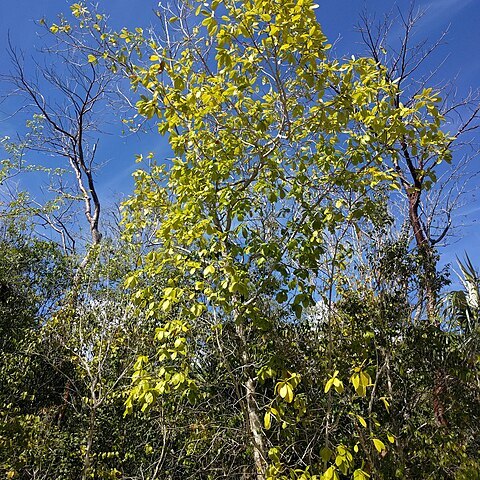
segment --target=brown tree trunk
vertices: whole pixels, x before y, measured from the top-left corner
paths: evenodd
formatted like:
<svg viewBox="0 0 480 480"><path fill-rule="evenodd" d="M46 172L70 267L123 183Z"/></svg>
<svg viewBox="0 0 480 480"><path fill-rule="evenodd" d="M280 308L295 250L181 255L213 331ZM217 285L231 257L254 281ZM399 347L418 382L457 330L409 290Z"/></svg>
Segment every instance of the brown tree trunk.
<svg viewBox="0 0 480 480"><path fill-rule="evenodd" d="M434 325L440 329L440 324L436 309L437 299L437 294L435 282L436 268L433 247L424 230L419 217L418 211L422 189L422 184L416 173L416 170L412 169L411 172L414 179L415 188L410 187L406 189L409 203L409 219L414 235L421 259L422 273L424 277L423 285L426 301L427 316L429 323ZM434 374L434 384L432 393L433 397L433 408L435 419L438 425L443 427L447 427L448 423L445 417L445 408L443 399L446 389L445 380L445 372L441 367L437 365Z"/></svg>

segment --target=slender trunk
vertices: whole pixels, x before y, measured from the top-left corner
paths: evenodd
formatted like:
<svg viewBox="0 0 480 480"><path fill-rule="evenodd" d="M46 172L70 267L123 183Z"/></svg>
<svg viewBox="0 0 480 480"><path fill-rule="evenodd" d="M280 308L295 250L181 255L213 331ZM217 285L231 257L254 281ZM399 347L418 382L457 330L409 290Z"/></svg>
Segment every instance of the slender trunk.
<svg viewBox="0 0 480 480"><path fill-rule="evenodd" d="M70 390L72 386L72 383L70 379L67 379L67 381L65 385L63 397L62 396L63 401L58 413L57 421L57 425L60 429L67 407L70 400Z"/></svg>
<svg viewBox="0 0 480 480"><path fill-rule="evenodd" d="M409 205L409 218L421 259L422 273L424 277L423 281L423 285L426 301L427 318L430 323L440 329L440 324L436 306L437 302L436 271L436 264L432 245L423 229L418 212L421 192L421 183L412 191L407 190ZM441 366L436 365L434 375L434 384L432 393L433 399L433 408L435 419L438 425L443 427L447 427L448 423L445 417L445 407L443 401L446 388L444 379L445 373ZM418 179L415 179L415 184L419 183Z"/></svg>
<svg viewBox="0 0 480 480"><path fill-rule="evenodd" d="M92 476L90 476L91 470L91 452L93 444L94 435L96 419L96 410L94 406L90 411L89 422L87 437L87 443L85 449L84 462L84 466L82 476L82 480L86 480Z"/></svg>
<svg viewBox="0 0 480 480"><path fill-rule="evenodd" d="M84 214L88 222L90 229L92 241L92 245L96 245L100 243L102 236L99 230L99 222L101 206L96 190L92 172L84 164L83 157L83 152L77 157L73 155L70 159L70 163L75 173L77 179L77 183L82 195L84 203ZM86 177L87 186L85 184L85 177Z"/></svg>
<svg viewBox="0 0 480 480"><path fill-rule="evenodd" d="M432 247L423 229L418 212L421 191L416 190L413 192L408 193L409 209L409 219L414 235L416 243L421 259L422 274L424 275L424 279L423 286L425 293L427 312L427 317L430 322L438 325L438 320L436 317L436 293L434 284L435 270L435 263L433 257Z"/></svg>
<svg viewBox="0 0 480 480"><path fill-rule="evenodd" d="M257 480L263 480L266 478L267 460L267 450L263 431L255 398L255 383L252 378L248 378L245 384L247 411L248 411L249 427L253 448L254 461L257 474Z"/></svg>
<svg viewBox="0 0 480 480"><path fill-rule="evenodd" d="M445 416L445 408L443 400L443 397L446 391L445 372L442 368L437 368L434 374L433 404L434 411L435 417L437 424L441 427L448 427L448 422Z"/></svg>
<svg viewBox="0 0 480 480"><path fill-rule="evenodd" d="M244 400L247 419L247 424L248 432L253 449L253 456L255 467L257 480L266 480L267 460L268 457L267 452L266 439L263 430L260 414L256 400L256 383L251 373L251 363L247 349L248 347L243 326L238 324L237 329L237 333L239 337L242 350L241 355L244 369L246 373L246 379L244 385Z"/></svg>

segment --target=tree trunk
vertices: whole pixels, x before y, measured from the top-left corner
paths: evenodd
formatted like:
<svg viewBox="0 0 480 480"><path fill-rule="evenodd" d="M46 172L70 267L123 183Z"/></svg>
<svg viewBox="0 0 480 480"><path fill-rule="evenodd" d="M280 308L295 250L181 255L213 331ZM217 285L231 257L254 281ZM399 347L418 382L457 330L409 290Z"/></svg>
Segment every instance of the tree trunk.
<svg viewBox="0 0 480 480"><path fill-rule="evenodd" d="M425 232L421 223L418 211L422 189L422 184L416 175L415 170L411 170L414 181L415 189L411 188L407 189L407 193L409 204L409 219L414 235L421 260L422 273L424 277L423 281L423 285L426 301L427 318L430 323L440 329L440 324L436 306L437 302L436 272L436 263L434 257L434 252L432 243ZM445 409L443 401L443 397L445 393L446 387L444 379L446 374L443 369L437 365L434 374L434 384L432 393L433 397L433 408L435 419L438 425L443 427L447 427L448 423L445 417Z"/></svg>
<svg viewBox="0 0 480 480"><path fill-rule="evenodd" d="M244 370L246 373L246 379L244 385L245 393L243 399L245 404L246 420L248 432L253 449L253 456L256 473L256 480L266 480L266 471L268 464L267 459L268 457L267 452L266 439L263 430L262 423L256 399L256 383L251 373L251 360L248 353L248 344L246 339L243 325L238 325L236 329L240 340L241 348L241 357Z"/></svg>
<svg viewBox="0 0 480 480"><path fill-rule="evenodd" d="M87 437L87 443L85 448L84 459L83 471L82 476L82 480L86 480L90 477L92 464L91 453L92 448L93 444L94 436L96 421L96 407L93 405L90 411L88 430Z"/></svg>
<svg viewBox="0 0 480 480"><path fill-rule="evenodd" d="M252 378L248 378L245 384L245 394L247 407L249 426L253 448L254 461L257 474L257 480L263 480L266 478L267 458L267 452L263 430L259 415L258 409L255 398L255 383Z"/></svg>

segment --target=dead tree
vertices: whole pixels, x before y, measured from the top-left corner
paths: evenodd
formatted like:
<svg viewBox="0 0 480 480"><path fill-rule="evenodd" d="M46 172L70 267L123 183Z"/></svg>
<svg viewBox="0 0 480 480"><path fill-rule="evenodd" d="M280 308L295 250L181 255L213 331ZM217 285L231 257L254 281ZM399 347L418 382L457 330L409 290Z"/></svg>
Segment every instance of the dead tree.
<svg viewBox="0 0 480 480"><path fill-rule="evenodd" d="M50 186L57 194L67 200L70 208L72 199L80 199L83 204L83 212L89 227L91 243L94 246L100 243L102 236L100 229L101 204L95 179L96 153L100 128L100 114L106 107L110 93L109 89L112 81L111 72L83 59L82 54L71 49L54 52L56 66L35 64L34 72L27 71L24 55L20 53L10 44L9 51L12 64L12 72L2 78L15 88L12 93L20 98L20 106L16 113L30 114L35 120L35 128L28 134L28 141L24 142L25 151L34 151L53 157L55 162L62 159L60 166L73 174L73 191L64 184L58 187ZM66 224L61 215L50 214L42 218L65 239L72 241L72 226Z"/></svg>

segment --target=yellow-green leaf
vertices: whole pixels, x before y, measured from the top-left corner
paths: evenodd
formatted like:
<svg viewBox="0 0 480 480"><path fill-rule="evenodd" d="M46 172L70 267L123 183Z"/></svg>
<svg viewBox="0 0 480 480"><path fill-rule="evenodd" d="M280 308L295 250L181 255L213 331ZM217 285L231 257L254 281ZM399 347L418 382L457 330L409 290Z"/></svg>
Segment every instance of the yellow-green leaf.
<svg viewBox="0 0 480 480"><path fill-rule="evenodd" d="M377 451L381 453L382 451L386 450L386 446L385 445L381 440L374 438L373 441L375 447Z"/></svg>
<svg viewBox="0 0 480 480"><path fill-rule="evenodd" d="M337 392L337 393L341 393L344 391L344 387L343 383L340 379L336 378L334 378L333 383L334 387Z"/></svg>
<svg viewBox="0 0 480 480"><path fill-rule="evenodd" d="M334 379L332 378L328 380L325 386L325 393L329 393L328 392L331 388L333 385Z"/></svg>
<svg viewBox="0 0 480 480"><path fill-rule="evenodd" d="M277 391L281 398L285 399L288 403L292 403L294 396L292 387L286 382L280 382L277 387Z"/></svg>
<svg viewBox="0 0 480 480"><path fill-rule="evenodd" d="M203 275L206 276L213 274L215 271L215 267L213 265L208 265L205 269L204 268Z"/></svg>
<svg viewBox="0 0 480 480"><path fill-rule="evenodd" d="M370 476L370 475L362 470L361 469L357 469L356 471L355 469L353 476L353 480L365 480L371 477Z"/></svg>
<svg viewBox="0 0 480 480"><path fill-rule="evenodd" d="M270 412L266 412L264 416L264 426L266 430L269 430L271 427L271 414Z"/></svg>
<svg viewBox="0 0 480 480"><path fill-rule="evenodd" d="M321 476L322 480L339 480L339 477L336 468L333 466L332 466L327 469L327 471Z"/></svg>
<svg viewBox="0 0 480 480"><path fill-rule="evenodd" d="M365 428L367 428L367 424L365 420L362 416L358 415L357 416L358 419L360 424Z"/></svg>

